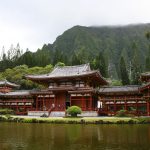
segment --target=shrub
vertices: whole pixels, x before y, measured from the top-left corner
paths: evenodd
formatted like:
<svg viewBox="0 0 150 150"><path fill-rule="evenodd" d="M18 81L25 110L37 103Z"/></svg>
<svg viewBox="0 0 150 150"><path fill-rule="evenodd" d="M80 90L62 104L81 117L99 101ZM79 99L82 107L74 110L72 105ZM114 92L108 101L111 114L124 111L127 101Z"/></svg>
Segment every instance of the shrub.
<svg viewBox="0 0 150 150"><path fill-rule="evenodd" d="M82 112L81 108L77 106L72 106L67 109L67 114L71 115L73 117L77 117L77 114L81 114Z"/></svg>
<svg viewBox="0 0 150 150"><path fill-rule="evenodd" d="M150 118L148 117L139 117L138 120L140 124L147 124L148 123L149 125L150 121Z"/></svg>
<svg viewBox="0 0 150 150"><path fill-rule="evenodd" d="M128 117L127 110L119 110L121 111L117 111L116 116L117 117Z"/></svg>
<svg viewBox="0 0 150 150"><path fill-rule="evenodd" d="M14 110L10 109L0 109L0 115L6 115L10 114L10 115L14 114Z"/></svg>

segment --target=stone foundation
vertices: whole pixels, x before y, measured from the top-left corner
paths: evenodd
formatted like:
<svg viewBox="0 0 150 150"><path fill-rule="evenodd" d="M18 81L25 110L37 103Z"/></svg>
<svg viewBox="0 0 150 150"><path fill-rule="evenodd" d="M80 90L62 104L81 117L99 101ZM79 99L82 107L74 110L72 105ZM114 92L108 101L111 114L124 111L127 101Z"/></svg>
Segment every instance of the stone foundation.
<svg viewBox="0 0 150 150"><path fill-rule="evenodd" d="M45 114L48 116L48 111L28 111L28 116L38 116L39 117ZM50 117L64 117L65 115L65 111L53 111L50 113Z"/></svg>
<svg viewBox="0 0 150 150"><path fill-rule="evenodd" d="M28 116L39 116L39 117L43 115L44 114L46 114L48 117L48 111L28 111Z"/></svg>
<svg viewBox="0 0 150 150"><path fill-rule="evenodd" d="M53 111L50 113L50 117L64 117L65 115L65 111Z"/></svg>
<svg viewBox="0 0 150 150"><path fill-rule="evenodd" d="M81 114L77 116L88 117L97 117L98 115L97 111L82 111L82 114Z"/></svg>
<svg viewBox="0 0 150 150"><path fill-rule="evenodd" d="M98 116L97 111L83 111L82 114L81 114L77 116L90 117L94 117ZM39 117L43 115L44 114L46 114L48 117L48 111L28 111L28 116L39 116ZM65 115L65 111L53 111L50 113L50 117L64 117Z"/></svg>

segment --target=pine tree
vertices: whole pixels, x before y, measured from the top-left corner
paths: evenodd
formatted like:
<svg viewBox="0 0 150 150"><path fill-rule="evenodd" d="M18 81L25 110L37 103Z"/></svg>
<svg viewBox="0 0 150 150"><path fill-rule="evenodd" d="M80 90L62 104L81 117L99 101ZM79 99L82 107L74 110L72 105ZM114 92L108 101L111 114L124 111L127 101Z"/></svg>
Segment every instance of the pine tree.
<svg viewBox="0 0 150 150"><path fill-rule="evenodd" d="M150 71L150 43L149 45L148 54L146 58L145 65L145 71ZM147 32L145 36L146 36L147 40L150 41L150 32Z"/></svg>
<svg viewBox="0 0 150 150"><path fill-rule="evenodd" d="M6 58L5 49L3 45L2 50L1 57L1 61L5 60Z"/></svg>
<svg viewBox="0 0 150 150"><path fill-rule="evenodd" d="M95 61L95 68L99 69L100 73L101 71L102 76L107 77L107 69L105 61L103 54L103 52L100 52Z"/></svg>
<svg viewBox="0 0 150 150"><path fill-rule="evenodd" d="M145 71L150 71L150 57L146 57L145 67Z"/></svg>
<svg viewBox="0 0 150 150"><path fill-rule="evenodd" d="M132 62L132 71L131 78L132 82L131 80L132 84L139 84L139 78L142 71L141 72L142 68L140 63L140 59L139 56L140 58L138 51L137 45L134 45L133 49L134 53L132 54L134 54L132 60L131 64Z"/></svg>
<svg viewBox="0 0 150 150"><path fill-rule="evenodd" d="M112 79L118 80L119 79L118 76L116 66L112 61L111 59L108 66L108 77Z"/></svg>
<svg viewBox="0 0 150 150"><path fill-rule="evenodd" d="M121 57L120 62L120 72L122 83L123 85L127 85L130 84L129 79L129 78L126 67L125 62L123 57Z"/></svg>
<svg viewBox="0 0 150 150"><path fill-rule="evenodd" d="M80 61L76 54L74 53L73 52L71 63L72 61L72 65L80 65Z"/></svg>

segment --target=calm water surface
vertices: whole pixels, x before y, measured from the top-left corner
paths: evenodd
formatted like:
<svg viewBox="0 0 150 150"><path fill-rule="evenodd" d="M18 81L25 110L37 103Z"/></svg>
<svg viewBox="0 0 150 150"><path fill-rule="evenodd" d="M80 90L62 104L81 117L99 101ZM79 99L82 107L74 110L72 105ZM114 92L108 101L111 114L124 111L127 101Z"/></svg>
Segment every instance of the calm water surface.
<svg viewBox="0 0 150 150"><path fill-rule="evenodd" d="M64 125L60 124L56 125L46 124L30 124L4 123L0 123L0 150L150 150L150 125Z"/></svg>

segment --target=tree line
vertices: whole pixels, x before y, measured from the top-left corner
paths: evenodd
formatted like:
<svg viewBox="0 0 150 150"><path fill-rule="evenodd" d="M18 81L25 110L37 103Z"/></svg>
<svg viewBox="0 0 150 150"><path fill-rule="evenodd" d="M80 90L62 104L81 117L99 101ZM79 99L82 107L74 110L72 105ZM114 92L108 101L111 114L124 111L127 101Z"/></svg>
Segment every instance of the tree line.
<svg viewBox="0 0 150 150"><path fill-rule="evenodd" d="M90 63L92 69L98 69L105 78L109 78L111 80L122 81L118 84L128 85L126 84L140 84L139 77L142 72L150 71L150 33L147 31L145 35L145 30L150 29L150 26L146 26L146 29L138 26L136 27L126 27L125 29L121 28L98 28L75 27L66 31L60 36L56 40L53 44L44 44L42 48L33 53L28 48L24 54L18 43L15 48L11 45L10 49L6 51L3 46L2 50L0 64L0 71L2 75L8 68L11 69L16 68L16 66L26 66L29 68L40 67L44 67L48 65L55 66L58 62L62 62L66 65L77 65L85 63ZM136 30L136 36L133 36L135 32Z"/></svg>

